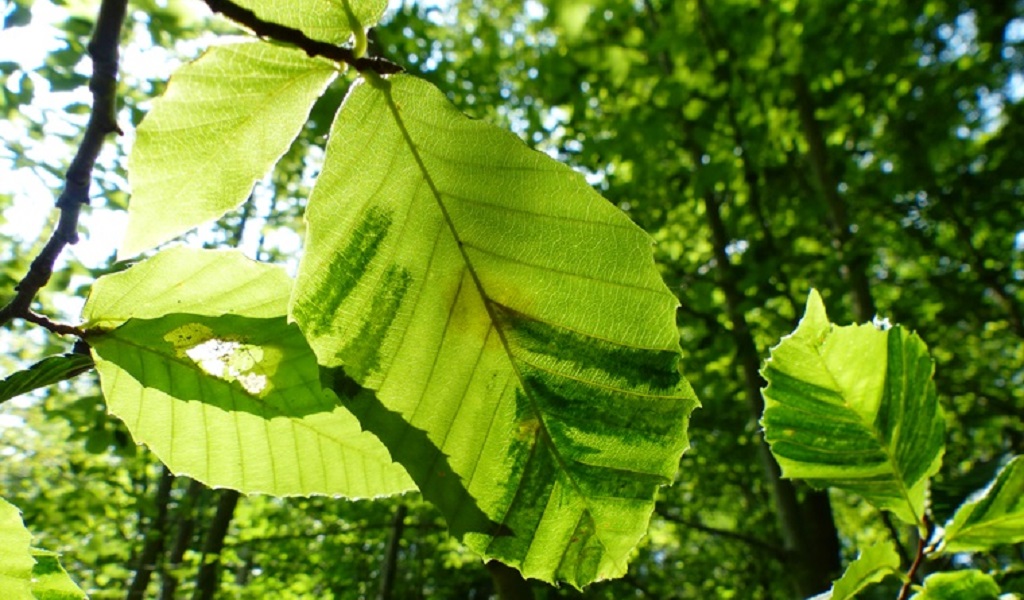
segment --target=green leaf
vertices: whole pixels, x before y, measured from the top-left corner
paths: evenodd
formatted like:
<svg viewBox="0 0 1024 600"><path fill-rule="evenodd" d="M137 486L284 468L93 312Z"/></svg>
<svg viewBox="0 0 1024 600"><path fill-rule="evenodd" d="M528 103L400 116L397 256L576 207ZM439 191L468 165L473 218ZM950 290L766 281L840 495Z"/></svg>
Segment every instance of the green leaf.
<svg viewBox="0 0 1024 600"><path fill-rule="evenodd" d="M983 551L1000 544L1014 544L1024 541L1024 457L1016 456L998 474L992 483L975 498L962 505L945 528L943 548L946 552Z"/></svg>
<svg viewBox="0 0 1024 600"><path fill-rule="evenodd" d="M45 387L76 376L92 368L93 362L88 354L69 353L62 355L49 357L33 365L25 370L17 372L0 381L0 403L42 387Z"/></svg>
<svg viewBox="0 0 1024 600"><path fill-rule="evenodd" d="M285 316L291 281L281 268L249 261L239 253L172 248L121 273L99 279L85 307L86 319L109 326L125 320L123 326L89 337L109 409L126 423L136 440L147 444L174 472L187 474L212 486L279 495L331 494L365 498L412 490L412 482L377 439L364 431L332 392L322 390L316 358L296 326L288 323ZM229 306L235 314L223 314Z"/></svg>
<svg viewBox="0 0 1024 600"><path fill-rule="evenodd" d="M921 525L928 478L938 470L944 448L944 422L931 379L934 368L924 343L917 336L898 327L883 331L870 324L840 327L829 323L821 297L813 289L808 298L806 312L797 329L774 349L762 372L769 384L764 391L767 406L762 420L767 440L786 477L803 479L817 488L832 486L858 493L878 507L889 510L906 522Z"/></svg>
<svg viewBox="0 0 1024 600"><path fill-rule="evenodd" d="M910 599L912 600L993 600L998 599L1001 591L995 580L989 575L977 570L964 570L960 571L935 573L925 578L923 588Z"/></svg>
<svg viewBox="0 0 1024 600"><path fill-rule="evenodd" d="M878 583L887 576L893 574L899 574L900 560L894 544L890 539L882 543L869 546L861 551L857 559L850 563L840 579L836 580L831 590L816 596L812 600L844 600L856 598L859 593L871 584Z"/></svg>
<svg viewBox="0 0 1024 600"><path fill-rule="evenodd" d="M24 527L19 509L0 497L0 589L5 600L33 600L37 599L54 600L69 600L87 598L85 594L71 579L60 564L57 554L37 549L31 547L31 533Z"/></svg>
<svg viewBox="0 0 1024 600"><path fill-rule="evenodd" d="M324 167L307 209L307 244L292 300L291 311L324 367L342 367L347 378L376 392L351 402L363 426L378 435L409 471L425 496L441 508L453 532L482 554L518 567L526 576L578 586L624 573L630 551L645 533L658 486L670 482L686 444L686 423L697 402L680 372L674 298L657 275L648 236L590 188L579 174L532 150L510 134L458 113L434 87L410 76L354 84L333 126ZM471 500L492 523L491 530L459 506Z"/></svg>
<svg viewBox="0 0 1024 600"><path fill-rule="evenodd" d="M258 42L215 46L197 60L179 69L138 129L129 164L129 179L133 192L129 207L129 224L118 256L123 259L157 246L244 203L255 183L278 161L302 128L313 104L337 74L337 67L332 62L308 57L300 50Z"/></svg>
<svg viewBox="0 0 1024 600"><path fill-rule="evenodd" d="M343 44L349 41L350 36L360 30L374 26L380 19L387 6L387 0L239 0L235 3L251 10L263 20L281 24L301 31L311 38L337 44Z"/></svg>

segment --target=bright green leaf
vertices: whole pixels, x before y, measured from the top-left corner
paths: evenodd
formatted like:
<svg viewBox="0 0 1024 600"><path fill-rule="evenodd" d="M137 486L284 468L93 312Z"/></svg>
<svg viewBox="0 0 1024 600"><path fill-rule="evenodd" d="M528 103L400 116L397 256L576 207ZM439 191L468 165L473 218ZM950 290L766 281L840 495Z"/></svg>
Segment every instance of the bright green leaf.
<svg viewBox="0 0 1024 600"><path fill-rule="evenodd" d="M237 0L235 3L251 10L263 20L281 24L301 31L311 38L336 44L342 44L348 42L352 34L360 28L372 27L379 21L387 5L387 0Z"/></svg>
<svg viewBox="0 0 1024 600"><path fill-rule="evenodd" d="M1024 457L1017 456L1000 471L993 482L976 498L964 503L946 526L943 549L948 552L983 551L1000 544L1012 544L1024 541Z"/></svg>
<svg viewBox="0 0 1024 600"><path fill-rule="evenodd" d="M686 422L697 401L680 373L674 298L657 275L649 237L588 186L580 174L527 147L512 135L458 113L435 88L410 76L354 84L333 126L324 167L307 209L307 251L302 261L290 310L325 367L341 367L353 381L376 392L351 402L363 426L378 435L410 472L424 494L443 511L452 530L477 551L520 568L529 577L578 585L624 574L629 553L646 531L657 486L670 482L686 444ZM458 508L471 500L492 523L490 528Z"/></svg>
<svg viewBox="0 0 1024 600"><path fill-rule="evenodd" d="M813 289L808 299L806 312L797 329L776 347L764 367L766 409L762 420L765 436L786 477L804 479L817 488L834 486L858 493L878 507L890 510L907 523L920 524L923 517L927 482L940 466L943 449L944 422L931 379L934 366L921 339L897 326L884 332L871 324L841 327L830 324L819 294Z"/></svg>
<svg viewBox="0 0 1024 600"><path fill-rule="evenodd" d="M870 585L879 582L888 575L899 574L900 559L892 540L869 546L861 551L857 559L850 563L841 577L835 581L831 590L816 596L811 600L844 600L856 598L858 593Z"/></svg>
<svg viewBox="0 0 1024 600"><path fill-rule="evenodd" d="M25 370L17 372L0 381L0 403L39 388L48 386L76 376L92 368L93 364L91 357L86 354L71 353L63 355L48 357Z"/></svg>
<svg viewBox="0 0 1024 600"><path fill-rule="evenodd" d="M249 260L235 250L198 250L178 246L168 248L126 270L99 278L94 285L83 309L83 317L87 327L115 327L132 318L154 319L168 314L186 312L208 316L238 314L253 318L272 318L281 315L281 304L287 304L293 282L281 268Z"/></svg>
<svg viewBox="0 0 1024 600"><path fill-rule="evenodd" d="M137 441L146 443L174 472L187 474L210 485L280 495L331 494L358 497L378 496L410 490L413 484L377 439L361 430L358 423L333 393L322 390L316 358L296 326L287 323L285 316L291 281L281 268L251 261L236 252L202 251L175 247L123 272L102 278L96 285L84 310L88 320L109 326L127 320L122 326L90 338L108 408L125 422ZM235 314L222 314L229 305Z"/></svg>
<svg viewBox="0 0 1024 600"><path fill-rule="evenodd" d="M60 564L56 554L31 547L31 535L23 524L19 510L0 497L0 591L4 600L34 600L38 599L55 600L75 600L85 598L85 594L71 579Z"/></svg>
<svg viewBox="0 0 1024 600"><path fill-rule="evenodd" d="M244 203L254 185L283 155L304 124L314 102L338 73L332 62L308 57L300 50L256 42L211 47L201 58L180 68L139 127L129 163L129 179L133 192L129 206L129 224L118 256L126 258L159 245Z"/></svg>
<svg viewBox="0 0 1024 600"><path fill-rule="evenodd" d="M994 600L999 598L1001 590L995 580L989 575L977 570L964 570L960 571L935 573L925 578L923 588L910 599L912 600Z"/></svg>

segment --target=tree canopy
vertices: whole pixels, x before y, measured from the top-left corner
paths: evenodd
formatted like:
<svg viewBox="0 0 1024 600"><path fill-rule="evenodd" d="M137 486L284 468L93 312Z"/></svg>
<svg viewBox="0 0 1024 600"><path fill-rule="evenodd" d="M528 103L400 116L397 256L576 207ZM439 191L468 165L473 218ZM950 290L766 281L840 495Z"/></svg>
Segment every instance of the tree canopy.
<svg viewBox="0 0 1024 600"><path fill-rule="evenodd" d="M1024 139L1024 9L1019 2L917 0L913 2L558 0L548 2L185 0L163 2L11 0L0 33L0 171L0 482L0 593L19 598L653 597L989 598L1024 592Z"/></svg>

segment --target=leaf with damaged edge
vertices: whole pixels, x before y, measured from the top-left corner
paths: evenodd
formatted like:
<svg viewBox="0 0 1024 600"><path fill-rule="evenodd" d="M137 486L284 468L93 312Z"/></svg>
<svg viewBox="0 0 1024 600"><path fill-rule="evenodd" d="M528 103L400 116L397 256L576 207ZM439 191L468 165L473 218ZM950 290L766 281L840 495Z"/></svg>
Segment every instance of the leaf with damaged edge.
<svg viewBox="0 0 1024 600"><path fill-rule="evenodd" d="M322 390L316 358L296 326L288 324L284 315L291 281L280 267L253 262L236 252L172 248L123 272L99 279L83 311L89 322L118 327L89 337L109 409L126 423L136 440L147 444L175 473L185 473L213 486L280 495L328 494L361 497L388 495L413 489L412 481L373 435L362 431L357 421L332 392ZM236 314L222 314L231 306Z"/></svg>
<svg viewBox="0 0 1024 600"><path fill-rule="evenodd" d="M377 401L351 404L364 427L378 435L407 467L425 497L441 507L452 531L478 552L519 568L526 576L578 586L624 574L629 554L646 531L657 486L671 482L686 444L687 418L697 402L679 371L680 352L674 315L677 302L656 273L649 236L589 187L580 174L527 147L513 135L458 113L437 89L414 77L398 76L354 84L333 126L324 167L307 208L307 244L290 309L324 367L343 369L358 385L374 390ZM481 533L481 520L458 508L471 501L493 525ZM406 436L393 424L396 414L424 436Z"/></svg>
<svg viewBox="0 0 1024 600"><path fill-rule="evenodd" d="M800 478L819 488L832 486L857 493L878 507L889 510L907 523L922 526L928 478L939 470L944 449L944 423L932 380L933 363L923 342L916 335L898 326L885 331L870 324L839 327L829 323L821 297L813 289L808 298L806 312L796 330L773 349L762 371L768 384L764 391L766 407L762 420L767 441L786 478Z"/></svg>
<svg viewBox="0 0 1024 600"><path fill-rule="evenodd" d="M329 61L308 57L301 50L258 42L214 46L195 61L180 68L139 127L129 162L129 181L133 191L129 205L129 220L126 234L118 254L122 260L152 248L236 208L246 200L255 185L282 156L304 125L313 104L337 74L338 67Z"/></svg>

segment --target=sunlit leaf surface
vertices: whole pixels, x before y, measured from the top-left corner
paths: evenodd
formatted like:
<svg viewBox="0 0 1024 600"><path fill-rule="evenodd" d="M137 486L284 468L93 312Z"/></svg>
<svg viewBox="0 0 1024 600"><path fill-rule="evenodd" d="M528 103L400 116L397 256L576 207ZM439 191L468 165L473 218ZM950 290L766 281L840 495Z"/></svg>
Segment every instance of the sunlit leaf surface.
<svg viewBox="0 0 1024 600"><path fill-rule="evenodd" d="M312 105L338 72L332 62L310 58L300 50L256 42L212 47L196 61L180 68L172 78L164 95L157 100L138 129L129 164L129 180L132 189L127 232L118 254L126 259L167 241L199 225L215 219L244 202L255 185L282 156L305 123Z"/></svg>
<svg viewBox="0 0 1024 600"><path fill-rule="evenodd" d="M1012 544L1024 541L1024 457L1017 456L1006 465L987 488L979 496L963 504L946 527L944 549L951 552L974 551L986 550L1000 544Z"/></svg>
<svg viewBox="0 0 1024 600"><path fill-rule="evenodd" d="M686 421L697 400L680 374L674 298L658 277L648 236L590 188L579 174L532 150L510 134L462 115L431 85L406 75L354 85L331 132L325 167L309 204L307 244L290 310L325 367L344 369L333 381L342 389L351 382L376 391L350 403L363 425L378 435L409 471L426 497L442 508L452 530L476 550L521 568L527 576L579 585L625 573L627 555L646 531L657 486L670 482L686 444Z"/></svg>
<svg viewBox="0 0 1024 600"><path fill-rule="evenodd" d="M317 360L296 326L286 322L285 312L291 281L281 268L249 261L237 253L172 248L130 269L99 280L83 312L90 322L121 326L90 338L109 409L126 423L137 441L146 443L174 472L187 474L213 486L281 495L314 493L364 497L407 491L413 484L373 435L362 432L357 421L332 392L322 390Z"/></svg>
<svg viewBox="0 0 1024 600"><path fill-rule="evenodd" d="M356 27L368 28L376 25L387 6L386 0L237 0L236 4L250 9L259 17L264 20L288 26L301 31L311 38L336 44L347 43Z"/></svg>
<svg viewBox="0 0 1024 600"><path fill-rule="evenodd" d="M1000 587L992 576L974 569L949 572L943 572L932 574L925 578L923 588L917 593L911 596L911 600L994 600L1000 597Z"/></svg>
<svg viewBox="0 0 1024 600"><path fill-rule="evenodd" d="M85 594L71 579L60 564L58 556L54 553L36 549L31 547L32 537L24 525L19 510L0 497L0 596L7 600L74 600L87 598Z"/></svg>
<svg viewBox="0 0 1024 600"><path fill-rule="evenodd" d="M944 446L944 422L932 383L933 364L921 339L898 326L886 331L870 324L840 327L829 323L822 300L816 291L810 292L806 312L797 329L774 349L764 368L766 409L762 420L767 440L786 477L803 479L817 487L835 486L860 494L875 505L890 510L909 523L920 524L923 515L927 479L939 469Z"/></svg>

